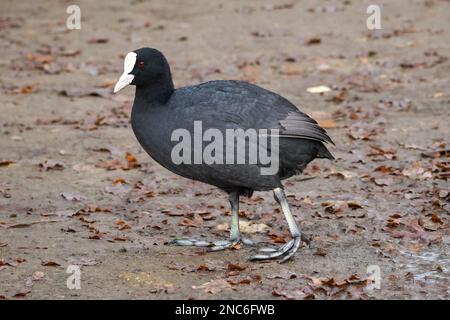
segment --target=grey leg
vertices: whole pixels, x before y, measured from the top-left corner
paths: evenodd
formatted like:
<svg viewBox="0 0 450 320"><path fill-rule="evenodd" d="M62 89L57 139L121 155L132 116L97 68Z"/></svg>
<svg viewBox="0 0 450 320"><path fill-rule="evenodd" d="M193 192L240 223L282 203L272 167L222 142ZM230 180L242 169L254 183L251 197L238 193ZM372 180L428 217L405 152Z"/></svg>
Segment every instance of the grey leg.
<svg viewBox="0 0 450 320"><path fill-rule="evenodd" d="M232 193L229 195L229 199L231 207L231 215L230 236L230 240L233 241L239 241L240 239L239 218L239 195L236 193Z"/></svg>
<svg viewBox="0 0 450 320"><path fill-rule="evenodd" d="M232 248L239 244L243 244L252 245L253 243L251 240L242 238L240 233L239 226L239 194L235 192L229 193L229 199L231 207L230 239L228 240L216 241L212 242L192 239L175 239L172 243L183 246L188 246L209 247L211 251L217 251L224 250L228 248Z"/></svg>
<svg viewBox="0 0 450 320"><path fill-rule="evenodd" d="M261 260L276 259L280 259L280 263L284 262L291 258L298 249L301 243L301 234L299 229L290 210L284 191L280 187L273 190L275 199L280 205L287 221L289 228L291 234L293 239L279 248L274 247L264 248L260 250L263 253L255 255L250 260Z"/></svg>

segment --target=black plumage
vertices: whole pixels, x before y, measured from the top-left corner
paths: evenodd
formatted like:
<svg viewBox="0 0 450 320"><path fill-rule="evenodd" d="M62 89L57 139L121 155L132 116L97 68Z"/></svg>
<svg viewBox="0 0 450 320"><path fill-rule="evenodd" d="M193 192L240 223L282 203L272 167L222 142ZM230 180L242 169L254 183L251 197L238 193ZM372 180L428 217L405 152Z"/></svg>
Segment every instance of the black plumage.
<svg viewBox="0 0 450 320"><path fill-rule="evenodd" d="M325 130L318 125L316 121L301 111L286 99L277 94L252 84L240 81L212 81L198 85L174 89L169 65L163 55L156 49L144 48L134 51L137 60L131 72L132 78L131 84L136 86L136 93L131 116L132 128L139 142L147 153L162 166L181 176L211 184L233 195L250 195L255 191L272 190L278 188L282 189L282 180L302 172L308 163L317 158L334 159L323 143L333 143ZM171 155L172 148L178 143L170 139L175 129L183 128L192 133L195 121L201 121L203 130L214 128L224 133L226 129L279 129L279 171L273 175L261 175L261 163L250 164L174 164Z"/></svg>

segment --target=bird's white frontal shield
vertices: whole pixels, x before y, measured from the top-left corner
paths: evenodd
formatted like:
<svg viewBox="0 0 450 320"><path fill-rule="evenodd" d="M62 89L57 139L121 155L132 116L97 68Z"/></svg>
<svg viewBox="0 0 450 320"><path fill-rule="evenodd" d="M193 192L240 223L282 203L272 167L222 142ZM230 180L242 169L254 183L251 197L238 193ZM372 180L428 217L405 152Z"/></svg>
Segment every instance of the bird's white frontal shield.
<svg viewBox="0 0 450 320"><path fill-rule="evenodd" d="M124 88L132 82L134 78L134 75L130 74L129 74L133 69L136 62L137 56L138 55L134 52L129 52L126 56L124 60L124 71L123 73L115 85L114 89L114 93L116 93Z"/></svg>

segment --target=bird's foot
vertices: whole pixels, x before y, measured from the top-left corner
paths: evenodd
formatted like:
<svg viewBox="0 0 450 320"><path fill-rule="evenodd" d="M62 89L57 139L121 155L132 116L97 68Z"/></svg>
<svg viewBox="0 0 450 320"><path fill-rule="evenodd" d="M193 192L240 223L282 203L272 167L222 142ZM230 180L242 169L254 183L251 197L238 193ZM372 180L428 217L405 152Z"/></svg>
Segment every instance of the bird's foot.
<svg viewBox="0 0 450 320"><path fill-rule="evenodd" d="M170 243L181 246L186 246L207 247L211 251L219 251L227 249L238 249L242 245L252 245L254 244L252 240L244 238L225 240L214 241L212 242L203 240L189 239L175 239Z"/></svg>
<svg viewBox="0 0 450 320"><path fill-rule="evenodd" d="M301 242L301 237L297 236L285 244L279 247L269 247L263 248L259 250L261 253L255 255L250 258L251 261L260 260L266 260L279 259L280 264L289 260L293 256L300 246Z"/></svg>

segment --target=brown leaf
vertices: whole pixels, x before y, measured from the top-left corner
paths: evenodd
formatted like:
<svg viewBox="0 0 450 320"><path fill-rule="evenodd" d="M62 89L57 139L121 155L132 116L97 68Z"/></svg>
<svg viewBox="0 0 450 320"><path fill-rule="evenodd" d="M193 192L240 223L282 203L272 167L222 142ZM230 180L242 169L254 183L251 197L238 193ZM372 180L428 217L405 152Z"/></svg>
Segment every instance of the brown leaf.
<svg viewBox="0 0 450 320"><path fill-rule="evenodd" d="M0 259L0 266L7 266L16 267L21 263L25 262L27 260L20 258L16 258L18 259L7 259L9 260Z"/></svg>
<svg viewBox="0 0 450 320"><path fill-rule="evenodd" d="M241 266L237 264L229 263L227 267L228 270L231 271L242 271L246 269L246 267L245 266Z"/></svg>
<svg viewBox="0 0 450 320"><path fill-rule="evenodd" d="M225 289L229 289L233 287L228 283L229 282L225 279L215 279L198 286L192 286L193 289L203 289L205 293L216 294L220 292Z"/></svg>
<svg viewBox="0 0 450 320"><path fill-rule="evenodd" d="M243 285L248 285L252 282L251 281L250 279L243 279L239 281L238 284ZM231 281L229 280L228 280L229 282Z"/></svg>
<svg viewBox="0 0 450 320"><path fill-rule="evenodd" d="M26 58L30 61L42 63L50 63L54 61L54 57L52 55L48 54L35 54L31 53L26 56Z"/></svg>
<svg viewBox="0 0 450 320"><path fill-rule="evenodd" d="M326 256L327 252L326 251L323 247L319 247L314 254L314 255L321 256Z"/></svg>
<svg viewBox="0 0 450 320"><path fill-rule="evenodd" d="M49 74L59 74L63 69L63 67L59 62L55 61L50 63L45 63L41 65L41 69L44 71Z"/></svg>
<svg viewBox="0 0 450 320"><path fill-rule="evenodd" d="M197 216L202 220L194 219L190 219L186 218L182 220L182 221L177 224L180 226L193 227L197 227L203 223L203 219L201 219L201 216Z"/></svg>
<svg viewBox="0 0 450 320"><path fill-rule="evenodd" d="M353 210L363 208L363 206L359 203L355 201L347 201L347 204L349 208Z"/></svg>
<svg viewBox="0 0 450 320"><path fill-rule="evenodd" d="M129 152L125 152L125 154L124 154L119 151L115 151L110 153L115 158L96 164L96 167L104 168L108 170L119 170L117 169L128 170L137 168L141 167L137 160L136 157Z"/></svg>
<svg viewBox="0 0 450 320"><path fill-rule="evenodd" d="M123 220L119 219L115 221L115 224L118 225L124 225L127 223Z"/></svg>
<svg viewBox="0 0 450 320"><path fill-rule="evenodd" d="M340 103L346 100L348 93L347 89L343 88L338 94L334 96L330 99L325 100L328 101L336 103Z"/></svg>
<svg viewBox="0 0 450 320"><path fill-rule="evenodd" d="M385 174L395 175L399 175L400 174L400 170L396 168L389 166L383 165L374 169L375 172L379 172Z"/></svg>
<svg viewBox="0 0 450 320"><path fill-rule="evenodd" d="M23 290L16 292L13 296L13 297L18 298L22 298L28 295L31 291L29 290Z"/></svg>
<svg viewBox="0 0 450 320"><path fill-rule="evenodd" d="M199 265L196 269L198 271L206 271L210 272L211 271L215 271L215 268L212 267L208 265L202 264L203 265Z"/></svg>
<svg viewBox="0 0 450 320"><path fill-rule="evenodd" d="M276 288L272 291L272 295L278 297L282 297L288 300L300 300L311 299L315 299L315 295L312 293L305 293L305 291L308 292L309 290L302 288L281 289Z"/></svg>
<svg viewBox="0 0 450 320"><path fill-rule="evenodd" d="M125 157L128 163L128 168L136 168L140 166L137 161L136 157L130 153L128 152L126 152Z"/></svg>
<svg viewBox="0 0 450 320"><path fill-rule="evenodd" d="M390 217L388 221L387 225L383 230L389 233L392 237L410 240L420 240L428 244L441 242L443 239L442 235L438 232L427 232L421 224L423 224L420 219L414 217L408 218L397 218L398 214Z"/></svg>
<svg viewBox="0 0 450 320"><path fill-rule="evenodd" d="M127 224L123 224L125 225L121 225L119 228L119 230L122 230L120 231L125 230L131 229L131 226Z"/></svg>
<svg viewBox="0 0 450 320"><path fill-rule="evenodd" d="M34 281L38 281L42 279L45 275L43 272L39 271L36 271L32 274L31 279Z"/></svg>
<svg viewBox="0 0 450 320"><path fill-rule="evenodd" d="M280 10L289 9L293 8L295 4L293 3L286 3L282 4L268 4L263 6L262 8L265 10Z"/></svg>
<svg viewBox="0 0 450 320"><path fill-rule="evenodd" d="M443 222L439 216L437 214L433 213L431 217L431 221L435 223L443 224Z"/></svg>
<svg viewBox="0 0 450 320"><path fill-rule="evenodd" d="M381 186L389 186L394 184L397 182L391 177L380 177L378 178L372 178L372 180L376 185Z"/></svg>
<svg viewBox="0 0 450 320"><path fill-rule="evenodd" d="M329 129L336 128L336 124L335 120L331 119L320 119L319 118L318 123L321 127L325 129Z"/></svg>
<svg viewBox="0 0 450 320"><path fill-rule="evenodd" d="M308 39L305 42L306 45L316 45L321 43L322 42L321 38L315 37L312 38Z"/></svg>
<svg viewBox="0 0 450 320"><path fill-rule="evenodd" d="M65 57L72 57L77 56L81 53L81 49L71 49L73 50L68 49L64 49L64 51L62 51L58 54Z"/></svg>
<svg viewBox="0 0 450 320"><path fill-rule="evenodd" d="M358 177L358 174L354 172L345 170L341 171L338 171L332 170L324 176L324 178L335 177L342 179L350 179Z"/></svg>
<svg viewBox="0 0 450 320"><path fill-rule="evenodd" d="M391 160L395 160L396 158L396 150L392 149L384 149L381 147L377 145L372 145L371 148L370 152L366 155L371 156L384 156L386 159Z"/></svg>
<svg viewBox="0 0 450 320"><path fill-rule="evenodd" d="M128 184L124 178L118 178L114 180L113 183L114 184L120 184L118 183L123 184Z"/></svg>
<svg viewBox="0 0 450 320"><path fill-rule="evenodd" d="M260 223L255 223L248 221L244 220L240 220L239 223L240 230L244 233L266 233L269 228L266 224ZM216 226L216 229L219 230L224 231L229 230L229 224L225 222Z"/></svg>
<svg viewBox="0 0 450 320"><path fill-rule="evenodd" d="M431 178L432 176L431 171L428 171L424 169L420 161L416 161L411 164L403 169L401 173L405 176L412 179L422 179Z"/></svg>
<svg viewBox="0 0 450 320"><path fill-rule="evenodd" d="M101 44L108 43L109 41L109 39L104 37L99 37L101 38L92 38L87 41L87 43L92 44Z"/></svg>
<svg viewBox="0 0 450 320"><path fill-rule="evenodd" d="M337 201L335 202L324 202L320 204L324 207L325 207L325 212L329 214L333 214L337 216L342 216L349 207L346 201Z"/></svg>
<svg viewBox="0 0 450 320"><path fill-rule="evenodd" d="M43 260L41 263L42 266L47 266L56 267L61 266L60 264L54 261L47 260Z"/></svg>
<svg viewBox="0 0 450 320"><path fill-rule="evenodd" d="M10 165L15 163L14 161L10 160L4 160L0 161L0 167L6 166L4 167L6 167Z"/></svg>
<svg viewBox="0 0 450 320"><path fill-rule="evenodd" d="M287 243L285 236L282 236L272 233L270 235L269 233L269 238L270 236L272 242L276 244L282 244Z"/></svg>
<svg viewBox="0 0 450 320"><path fill-rule="evenodd" d="M301 72L300 66L294 63L286 63L281 65L280 74L288 76L295 76L300 74Z"/></svg>

